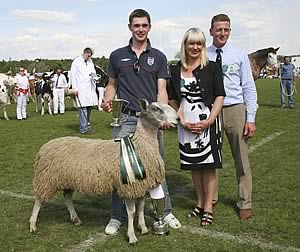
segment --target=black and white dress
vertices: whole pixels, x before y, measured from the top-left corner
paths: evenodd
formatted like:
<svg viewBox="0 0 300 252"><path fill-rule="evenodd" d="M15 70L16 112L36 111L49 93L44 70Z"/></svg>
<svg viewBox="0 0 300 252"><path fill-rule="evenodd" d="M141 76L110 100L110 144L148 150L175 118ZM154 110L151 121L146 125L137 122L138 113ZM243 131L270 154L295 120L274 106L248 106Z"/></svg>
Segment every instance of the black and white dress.
<svg viewBox="0 0 300 252"><path fill-rule="evenodd" d="M186 170L193 170L213 168L222 168L221 158L221 126L219 117L218 116L213 124L201 134L194 134L183 128L180 124L178 127L178 135L180 154L181 169ZM192 122L199 122L199 120L205 120L210 116L211 108L205 105L202 100L200 88L196 81L196 77L191 77L189 78L181 76L180 88L181 96L180 108L184 116L185 121Z"/></svg>

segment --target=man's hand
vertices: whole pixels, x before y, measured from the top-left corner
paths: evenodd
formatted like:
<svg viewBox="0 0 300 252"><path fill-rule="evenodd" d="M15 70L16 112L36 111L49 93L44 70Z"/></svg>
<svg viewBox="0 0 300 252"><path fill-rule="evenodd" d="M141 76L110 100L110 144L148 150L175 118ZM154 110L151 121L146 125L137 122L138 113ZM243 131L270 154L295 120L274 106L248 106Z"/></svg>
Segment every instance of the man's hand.
<svg viewBox="0 0 300 252"><path fill-rule="evenodd" d="M112 102L111 98L110 100L107 100L103 99L101 104L101 108L106 112L112 112Z"/></svg>
<svg viewBox="0 0 300 252"><path fill-rule="evenodd" d="M78 91L74 91L74 94L77 98L78 96Z"/></svg>
<svg viewBox="0 0 300 252"><path fill-rule="evenodd" d="M254 136L256 132L256 126L254 122L246 122L244 128L244 135L246 138L250 138Z"/></svg>

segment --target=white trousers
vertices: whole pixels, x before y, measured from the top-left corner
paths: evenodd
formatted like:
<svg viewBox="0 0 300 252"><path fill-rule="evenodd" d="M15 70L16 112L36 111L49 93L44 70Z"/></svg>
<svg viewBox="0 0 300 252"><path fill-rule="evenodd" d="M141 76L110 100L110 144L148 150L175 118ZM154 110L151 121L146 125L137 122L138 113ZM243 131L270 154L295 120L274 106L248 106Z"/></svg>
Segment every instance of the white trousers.
<svg viewBox="0 0 300 252"><path fill-rule="evenodd" d="M16 108L17 115L17 119L26 119L27 115L26 116L27 99L27 95L22 94L24 93L19 93L21 94L16 97L17 105L17 110Z"/></svg>
<svg viewBox="0 0 300 252"><path fill-rule="evenodd" d="M104 87L97 87L97 88L99 94L99 98L98 107L100 110L100 106L102 102L102 100L104 96Z"/></svg>
<svg viewBox="0 0 300 252"><path fill-rule="evenodd" d="M53 91L53 100L54 110L54 114L57 114L58 112L58 107L61 114L63 114L65 111L64 95L65 93L64 88L54 88Z"/></svg>

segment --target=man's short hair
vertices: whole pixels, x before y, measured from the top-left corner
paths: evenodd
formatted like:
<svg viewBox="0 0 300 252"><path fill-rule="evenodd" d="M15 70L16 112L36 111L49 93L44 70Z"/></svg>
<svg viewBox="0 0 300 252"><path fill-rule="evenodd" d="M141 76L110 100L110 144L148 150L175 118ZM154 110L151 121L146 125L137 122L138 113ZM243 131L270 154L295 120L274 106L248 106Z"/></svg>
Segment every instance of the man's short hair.
<svg viewBox="0 0 300 252"><path fill-rule="evenodd" d="M86 53L93 55L93 50L90 48L88 47L84 49L83 51L84 55Z"/></svg>
<svg viewBox="0 0 300 252"><path fill-rule="evenodd" d="M133 18L137 18L146 17L150 25L151 25L151 20L150 16L148 12L142 9L135 9L129 16L129 24L131 24L133 19Z"/></svg>
<svg viewBox="0 0 300 252"><path fill-rule="evenodd" d="M230 17L229 19L228 15L224 14L220 14L213 16L213 17L211 21L211 29L213 29L214 22L222 22L226 21L230 23Z"/></svg>

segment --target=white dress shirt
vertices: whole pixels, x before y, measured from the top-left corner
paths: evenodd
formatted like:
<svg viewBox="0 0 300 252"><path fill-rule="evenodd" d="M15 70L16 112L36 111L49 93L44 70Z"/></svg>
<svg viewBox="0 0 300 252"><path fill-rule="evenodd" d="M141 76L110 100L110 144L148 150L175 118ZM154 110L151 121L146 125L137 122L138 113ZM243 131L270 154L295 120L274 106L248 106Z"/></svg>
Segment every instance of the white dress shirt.
<svg viewBox="0 0 300 252"><path fill-rule="evenodd" d="M64 74L59 74L61 75L55 74L51 80L52 80L53 84L53 88L64 88L68 86L66 78Z"/></svg>
<svg viewBox="0 0 300 252"><path fill-rule="evenodd" d="M242 49L229 45L225 44L222 48L222 54L221 52L222 60L222 67L224 86L226 94L224 101L224 106L228 106L236 104L245 104L246 108L247 116L247 122L255 122L255 118L257 109L257 95L255 83L252 74L252 72L248 56ZM216 49L218 48L213 45L207 48L207 53L210 61L216 61L217 54Z"/></svg>

